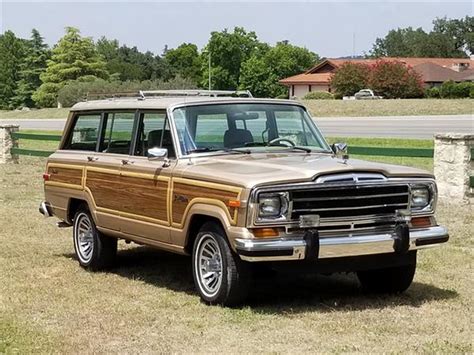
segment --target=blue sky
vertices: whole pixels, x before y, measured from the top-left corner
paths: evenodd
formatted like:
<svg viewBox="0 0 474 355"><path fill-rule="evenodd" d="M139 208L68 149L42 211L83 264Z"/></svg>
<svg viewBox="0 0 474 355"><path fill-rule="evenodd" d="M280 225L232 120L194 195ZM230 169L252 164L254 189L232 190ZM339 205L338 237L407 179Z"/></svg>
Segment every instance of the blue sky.
<svg viewBox="0 0 474 355"><path fill-rule="evenodd" d="M356 1L313 2L309 1L277 2L263 1L221 1L165 2L111 1L99 2L90 0L81 2L64 1L58 2L43 1L13 2L0 0L0 26L2 31L11 30L21 37L28 37L32 27L37 28L49 44L55 43L62 35L66 26L78 27L82 34L96 39L103 35L109 38L115 38L127 45L136 45L140 50L161 53L165 45L173 48L183 42L192 42L201 47L206 44L211 31L242 26L257 33L261 41L272 43L283 40L305 47L323 56L332 57L351 55L353 51L353 38L355 34L355 53L360 54L369 50L377 37L382 37L392 28L412 26L430 30L433 18L444 16L458 18L473 14L472 2L434 1L413 2L371 1L364 2Z"/></svg>

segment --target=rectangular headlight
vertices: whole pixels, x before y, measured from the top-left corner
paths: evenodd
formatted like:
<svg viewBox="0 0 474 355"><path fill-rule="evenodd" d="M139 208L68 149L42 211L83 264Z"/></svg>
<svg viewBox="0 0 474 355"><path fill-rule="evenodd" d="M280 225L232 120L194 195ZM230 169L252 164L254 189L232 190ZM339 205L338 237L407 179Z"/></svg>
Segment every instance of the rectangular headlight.
<svg viewBox="0 0 474 355"><path fill-rule="evenodd" d="M421 209L428 206L430 203L430 197L431 199L430 192L428 186L413 186L411 189L411 207L417 209Z"/></svg>
<svg viewBox="0 0 474 355"><path fill-rule="evenodd" d="M288 209L288 193L263 193L258 196L258 215L259 219L275 219L279 218L283 216L287 213Z"/></svg>

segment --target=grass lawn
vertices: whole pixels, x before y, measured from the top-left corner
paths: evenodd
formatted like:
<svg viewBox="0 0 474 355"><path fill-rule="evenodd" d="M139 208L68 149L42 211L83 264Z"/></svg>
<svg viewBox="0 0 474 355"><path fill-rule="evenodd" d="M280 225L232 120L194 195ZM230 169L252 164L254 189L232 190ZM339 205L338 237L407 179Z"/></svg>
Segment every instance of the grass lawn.
<svg viewBox="0 0 474 355"><path fill-rule="evenodd" d="M474 111L474 100L466 99L406 99L402 100L357 100L359 101L351 100L346 101L338 100L307 100L303 102L315 117L350 116L378 116L445 115L472 114ZM0 119L24 119L59 118L66 118L68 114L68 108L59 109L50 108L44 109L32 110L28 112L16 111L0 111Z"/></svg>
<svg viewBox="0 0 474 355"><path fill-rule="evenodd" d="M449 115L470 114L474 114L474 100L470 99L406 99L402 100L349 100L345 101L341 100L307 100L303 102L314 117L331 117L335 116L339 117L362 116L399 116L442 115Z"/></svg>
<svg viewBox="0 0 474 355"><path fill-rule="evenodd" d="M441 248L429 249L419 253L418 268L414 283L406 293L396 296L366 296L362 294L353 275L280 278L270 277L254 285L254 295L244 307L237 309L209 307L201 303L193 288L189 258L165 253L139 246L120 243L117 266L108 272L90 273L81 269L74 257L71 230L55 228L55 219L44 219L38 212L38 205L43 196L41 176L46 159L22 157L18 165L0 165L0 313L0 353L81 353L228 352L235 353L264 352L268 353L319 352L405 353L410 352L472 353L472 316L473 312L472 265L474 254L474 220L472 212L464 207L446 207L441 200L438 216L439 221L449 227L452 240Z"/></svg>

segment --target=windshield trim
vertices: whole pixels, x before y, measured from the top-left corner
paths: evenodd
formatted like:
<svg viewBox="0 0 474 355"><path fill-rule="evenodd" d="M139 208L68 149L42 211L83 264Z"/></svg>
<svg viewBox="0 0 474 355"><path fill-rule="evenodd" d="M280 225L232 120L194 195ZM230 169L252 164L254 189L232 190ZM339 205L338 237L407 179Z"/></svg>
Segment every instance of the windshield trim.
<svg viewBox="0 0 474 355"><path fill-rule="evenodd" d="M332 153L330 146L309 112L303 104L291 100L271 99L240 98L238 99L234 99L214 101L202 102L177 103L169 106L166 111L168 116L176 153L176 158L179 159L194 158L202 156L219 155L227 155L231 153L223 151L192 153L183 152L179 143L179 138L174 115L174 111L178 109L193 106L203 106L229 104L267 104L289 106L296 106L302 109L306 114L309 119L307 125L311 125L321 139L323 144L326 145L327 150L316 151L313 148L311 153L300 152L304 154L321 154ZM252 154L264 153L268 153L268 151L251 151ZM281 152L288 152L293 150L282 147ZM309 145L308 149L312 149Z"/></svg>

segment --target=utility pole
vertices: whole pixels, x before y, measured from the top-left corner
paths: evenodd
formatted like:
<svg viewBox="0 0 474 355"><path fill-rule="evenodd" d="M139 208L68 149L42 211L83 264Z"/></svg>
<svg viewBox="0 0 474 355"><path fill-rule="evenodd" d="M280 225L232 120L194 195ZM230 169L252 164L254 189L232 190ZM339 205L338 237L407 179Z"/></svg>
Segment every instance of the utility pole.
<svg viewBox="0 0 474 355"><path fill-rule="evenodd" d="M208 90L210 91L212 90L211 77L211 52L209 48L208 53Z"/></svg>

